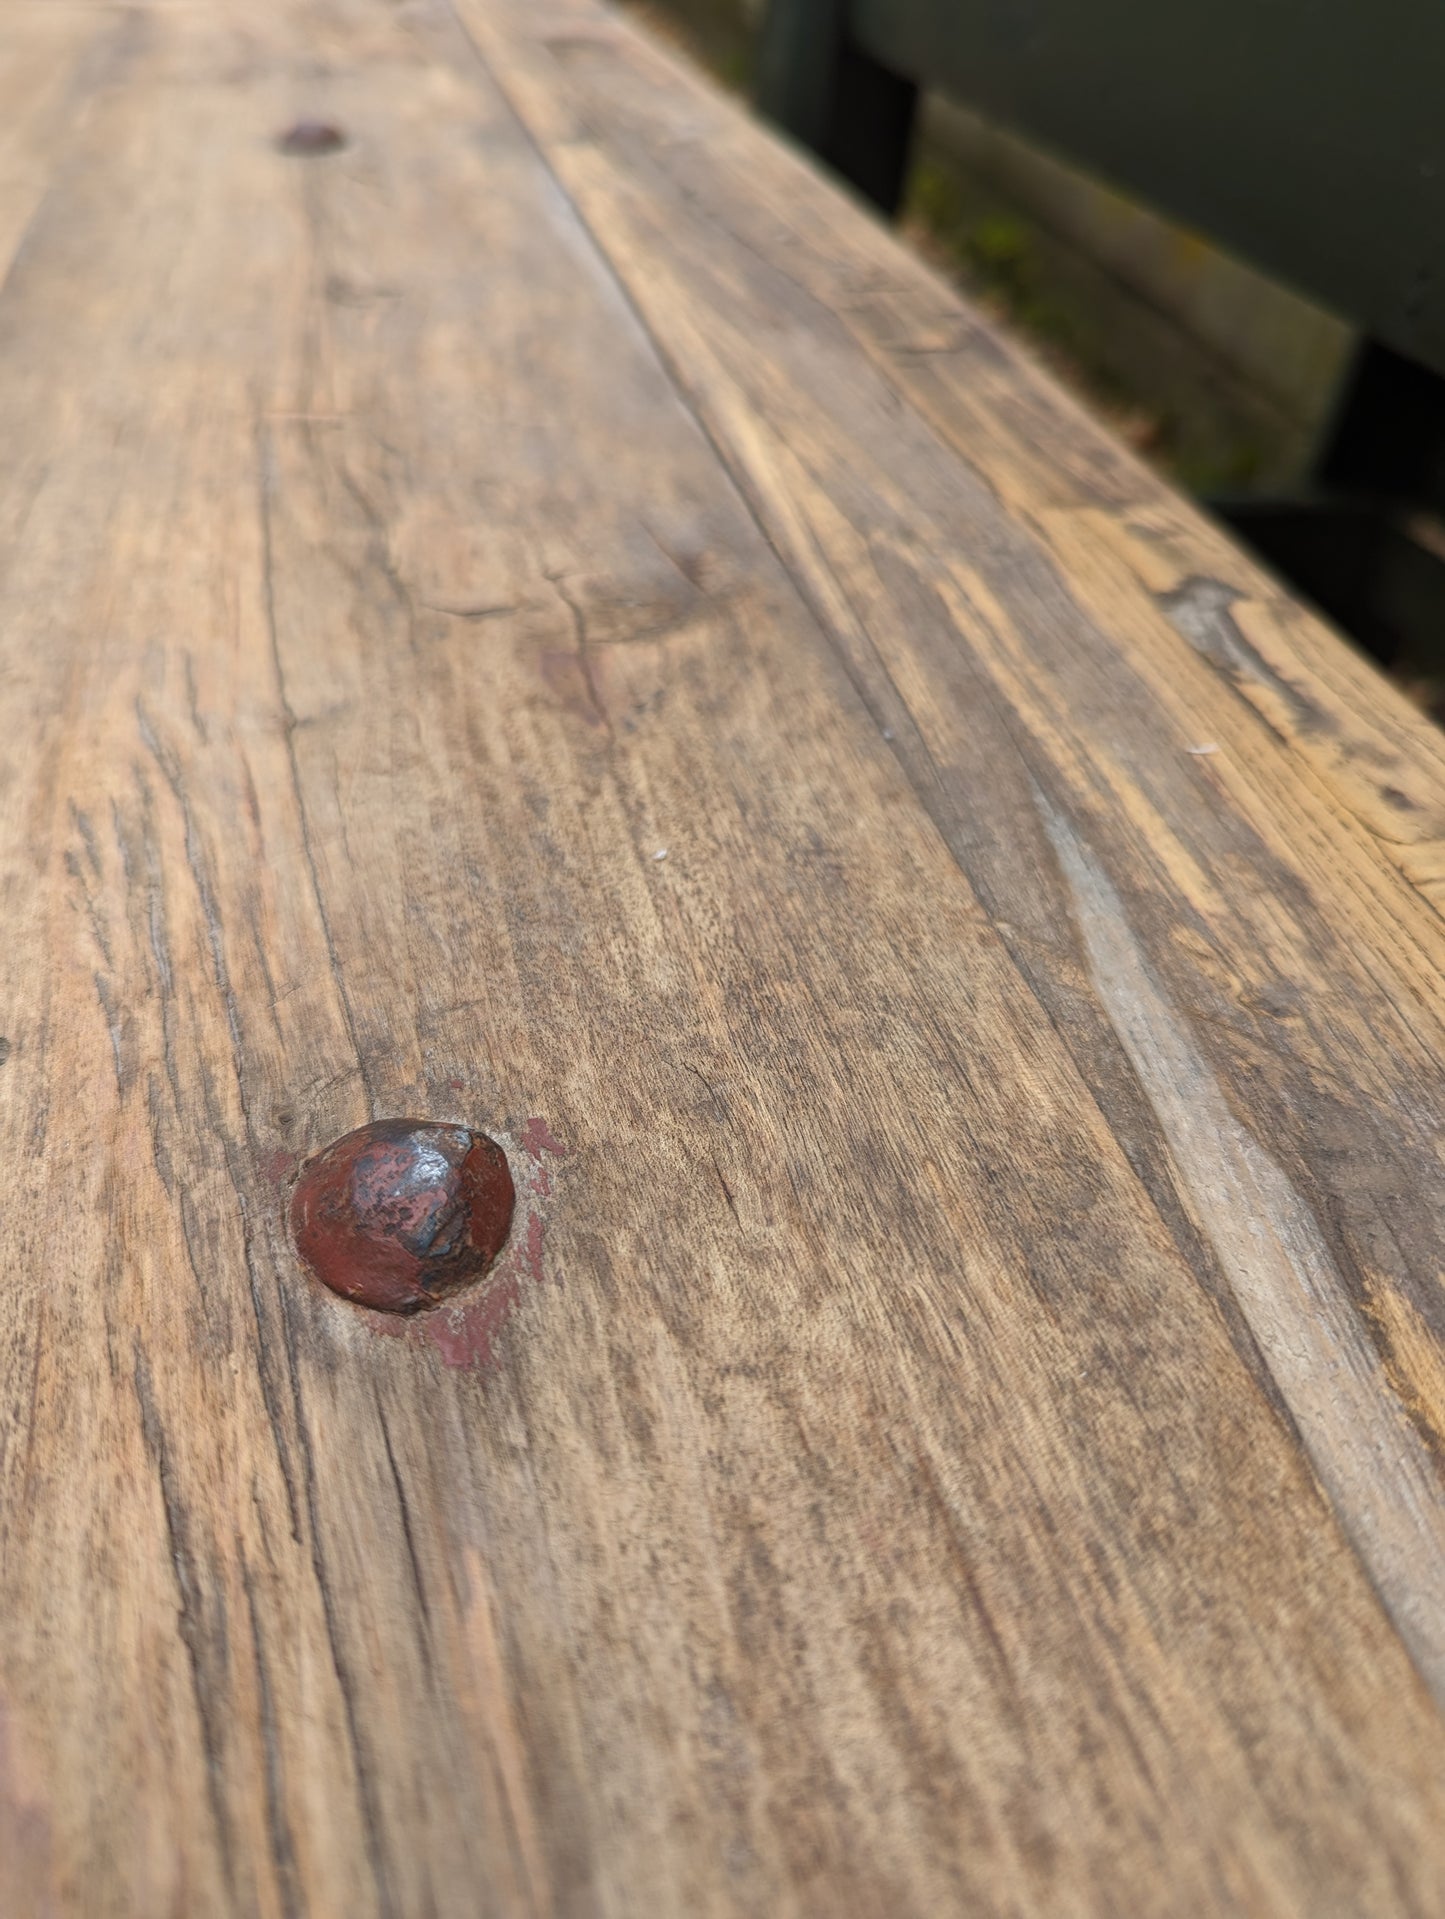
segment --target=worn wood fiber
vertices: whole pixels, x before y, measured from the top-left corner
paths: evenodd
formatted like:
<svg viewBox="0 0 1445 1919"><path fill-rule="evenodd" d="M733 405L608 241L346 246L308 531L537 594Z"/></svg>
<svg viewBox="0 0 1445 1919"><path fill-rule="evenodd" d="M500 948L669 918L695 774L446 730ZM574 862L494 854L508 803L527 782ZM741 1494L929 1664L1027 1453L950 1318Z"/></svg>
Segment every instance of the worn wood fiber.
<svg viewBox="0 0 1445 1919"><path fill-rule="evenodd" d="M803 162L589 0L320 0L46 8L0 3L0 1066L0 1909L9 1914L479 1915L1436 1914L1445 1908L1445 1369L1440 1135L1445 1093L1445 756L1429 726ZM327 1294L297 1263L285 1218L300 1161L366 1120L412 1115L483 1127L509 1152L518 1211L495 1278L465 1304L399 1322ZM339 151L291 157L276 138L303 117L343 131Z"/></svg>

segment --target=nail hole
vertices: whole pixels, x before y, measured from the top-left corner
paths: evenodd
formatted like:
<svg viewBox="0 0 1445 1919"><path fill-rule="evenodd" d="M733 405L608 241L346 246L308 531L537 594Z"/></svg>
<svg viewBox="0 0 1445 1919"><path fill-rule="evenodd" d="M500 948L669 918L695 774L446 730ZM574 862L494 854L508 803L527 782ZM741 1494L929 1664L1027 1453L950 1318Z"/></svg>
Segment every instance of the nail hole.
<svg viewBox="0 0 1445 1919"><path fill-rule="evenodd" d="M346 135L334 125L319 121L303 120L297 122L278 138L277 145L281 152L290 156L311 157L332 153L345 147L347 143Z"/></svg>

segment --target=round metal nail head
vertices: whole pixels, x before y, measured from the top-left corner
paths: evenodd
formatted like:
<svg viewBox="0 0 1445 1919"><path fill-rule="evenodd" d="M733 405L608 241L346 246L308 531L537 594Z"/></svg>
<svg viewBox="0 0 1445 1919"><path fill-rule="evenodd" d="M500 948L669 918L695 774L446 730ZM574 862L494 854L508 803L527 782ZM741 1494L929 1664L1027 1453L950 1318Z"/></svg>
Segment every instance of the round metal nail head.
<svg viewBox="0 0 1445 1919"><path fill-rule="evenodd" d="M293 1192L289 1215L294 1242L301 1259L327 1287L339 1295L378 1310L407 1314L435 1304L483 1275L508 1237L516 1194L505 1153L490 1137L460 1126L407 1118L376 1121L345 1135L305 1164Z"/></svg>

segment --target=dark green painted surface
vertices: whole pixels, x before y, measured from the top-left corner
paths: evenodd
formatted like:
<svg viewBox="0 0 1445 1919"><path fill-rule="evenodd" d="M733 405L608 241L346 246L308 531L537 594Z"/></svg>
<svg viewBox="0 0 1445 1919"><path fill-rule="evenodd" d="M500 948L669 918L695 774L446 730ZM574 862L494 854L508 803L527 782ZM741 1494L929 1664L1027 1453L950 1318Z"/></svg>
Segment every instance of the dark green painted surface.
<svg viewBox="0 0 1445 1919"><path fill-rule="evenodd" d="M866 53L897 72L939 88L1100 173L1321 300L1399 349L1445 372L1445 0L1025 0L850 0L847 32Z"/></svg>
<svg viewBox="0 0 1445 1919"><path fill-rule="evenodd" d="M828 140L836 78L836 50L846 27L846 0L770 0L759 38L756 92L760 108L799 141L821 153Z"/></svg>

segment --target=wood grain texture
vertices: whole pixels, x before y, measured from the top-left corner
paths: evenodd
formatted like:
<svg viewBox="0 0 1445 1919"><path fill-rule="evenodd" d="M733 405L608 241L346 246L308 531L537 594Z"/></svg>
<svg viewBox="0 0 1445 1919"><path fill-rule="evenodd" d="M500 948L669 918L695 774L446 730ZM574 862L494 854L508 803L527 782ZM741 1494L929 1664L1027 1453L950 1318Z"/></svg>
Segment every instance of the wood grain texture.
<svg viewBox="0 0 1445 1919"><path fill-rule="evenodd" d="M85 112L26 123L44 177L0 293L0 1117L6 1162L0 1405L0 1909L71 1914L1436 1914L1445 1902L1440 1123L1445 1101L1440 747L1429 729L823 181L589 0L293 0L215 5L0 12L11 75L73 59ZM365 1314L306 1279L286 1240L285 1199L300 1159L366 1119L415 1113L487 1127L509 1150L520 1202L498 1280L469 1304L402 1323ZM342 152L289 159L274 137L303 114L345 129Z"/></svg>

